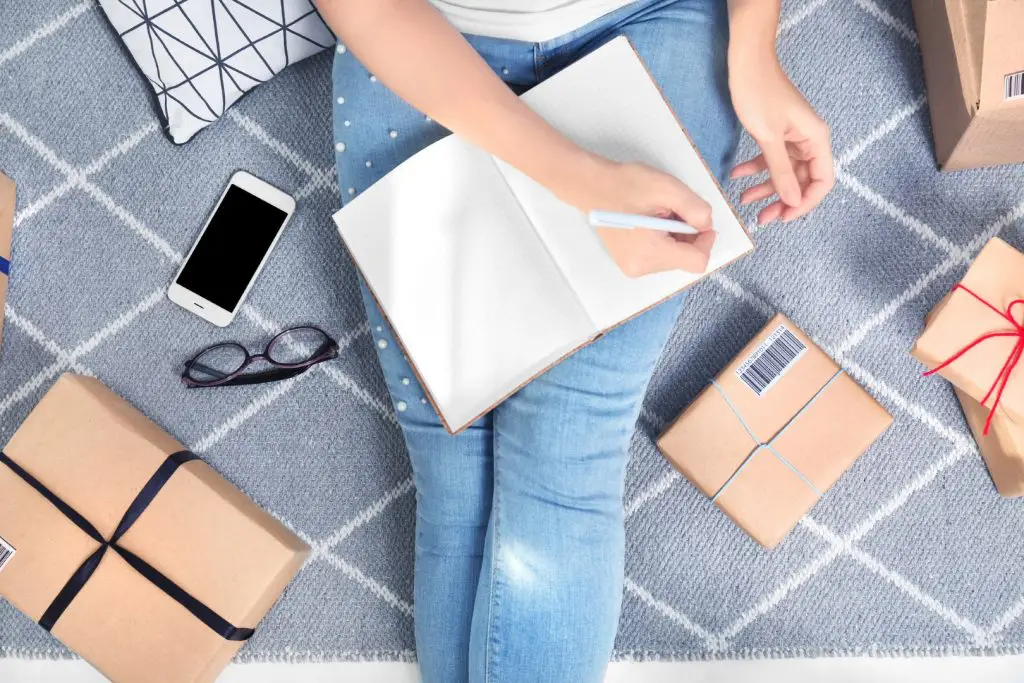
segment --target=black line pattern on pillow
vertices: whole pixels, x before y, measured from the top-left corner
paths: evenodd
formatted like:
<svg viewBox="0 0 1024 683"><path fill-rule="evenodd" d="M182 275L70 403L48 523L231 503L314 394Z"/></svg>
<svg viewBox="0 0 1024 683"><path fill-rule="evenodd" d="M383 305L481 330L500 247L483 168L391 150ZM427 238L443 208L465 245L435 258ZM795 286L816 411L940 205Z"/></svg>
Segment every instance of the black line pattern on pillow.
<svg viewBox="0 0 1024 683"><path fill-rule="evenodd" d="M334 38L313 7L310 0L100 0L101 6L153 88L167 123L168 132L175 143L184 143L204 127L215 121L242 95L271 78L289 65L322 51L334 44Z"/></svg>

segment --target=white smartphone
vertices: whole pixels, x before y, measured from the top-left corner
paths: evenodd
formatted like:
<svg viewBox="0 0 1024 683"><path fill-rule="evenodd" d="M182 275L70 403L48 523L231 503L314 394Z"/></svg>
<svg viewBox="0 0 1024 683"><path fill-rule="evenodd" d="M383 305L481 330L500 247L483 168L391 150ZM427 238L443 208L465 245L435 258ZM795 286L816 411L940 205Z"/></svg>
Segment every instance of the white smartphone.
<svg viewBox="0 0 1024 683"><path fill-rule="evenodd" d="M233 175L168 290L168 299L217 326L224 327L231 323L252 287L295 209L295 200L282 191L246 172L240 171Z"/></svg>

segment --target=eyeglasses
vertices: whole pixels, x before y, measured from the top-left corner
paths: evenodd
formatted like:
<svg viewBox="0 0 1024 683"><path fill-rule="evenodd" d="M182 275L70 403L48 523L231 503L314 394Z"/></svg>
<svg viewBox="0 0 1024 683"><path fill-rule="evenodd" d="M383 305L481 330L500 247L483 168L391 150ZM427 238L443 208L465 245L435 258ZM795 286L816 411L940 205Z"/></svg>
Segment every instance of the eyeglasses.
<svg viewBox="0 0 1024 683"><path fill-rule="evenodd" d="M186 363L182 375L182 381L188 388L247 385L283 380L302 374L314 365L337 357L339 352L338 343L322 330L311 326L302 326L286 330L273 337L262 354L250 355L245 346L232 342L216 344L204 350ZM257 360L263 360L275 367L266 371L244 374L244 370Z"/></svg>

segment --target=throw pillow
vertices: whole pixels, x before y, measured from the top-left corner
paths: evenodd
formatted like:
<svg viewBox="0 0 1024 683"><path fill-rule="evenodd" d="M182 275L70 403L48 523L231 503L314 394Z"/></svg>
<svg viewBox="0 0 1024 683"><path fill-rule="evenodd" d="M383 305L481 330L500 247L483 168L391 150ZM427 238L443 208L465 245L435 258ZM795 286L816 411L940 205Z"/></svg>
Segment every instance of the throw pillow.
<svg viewBox="0 0 1024 683"><path fill-rule="evenodd" d="M241 96L285 68L334 44L333 36L308 0L99 0L104 11L154 90L171 138L176 143L184 143L199 131L216 120Z"/></svg>

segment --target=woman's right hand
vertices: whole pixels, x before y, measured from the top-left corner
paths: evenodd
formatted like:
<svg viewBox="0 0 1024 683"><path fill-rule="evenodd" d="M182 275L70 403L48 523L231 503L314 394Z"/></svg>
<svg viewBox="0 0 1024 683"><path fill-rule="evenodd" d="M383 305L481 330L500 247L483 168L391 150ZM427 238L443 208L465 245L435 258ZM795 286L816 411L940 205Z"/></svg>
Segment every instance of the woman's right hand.
<svg viewBox="0 0 1024 683"><path fill-rule="evenodd" d="M591 157L586 165L589 170L574 176L574 181L556 192L562 200L575 206L585 213L595 209L680 219L702 232L697 236L688 236L641 228L629 230L597 228L596 232L614 261L627 276L632 277L678 269L693 273L703 273L706 269L716 234L712 229L710 205L675 177L641 163L616 163L600 158Z"/></svg>

